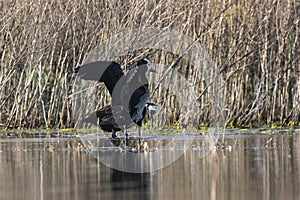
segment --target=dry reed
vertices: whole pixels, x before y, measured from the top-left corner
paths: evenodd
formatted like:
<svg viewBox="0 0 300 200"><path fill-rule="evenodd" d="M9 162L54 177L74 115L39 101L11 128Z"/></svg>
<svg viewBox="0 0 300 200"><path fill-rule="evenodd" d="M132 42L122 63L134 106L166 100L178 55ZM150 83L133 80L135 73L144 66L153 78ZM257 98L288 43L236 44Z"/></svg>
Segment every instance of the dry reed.
<svg viewBox="0 0 300 200"><path fill-rule="evenodd" d="M219 69L223 69L221 75L225 83L223 87L226 105L226 124L235 126L277 124L286 125L300 122L300 64L299 60L300 50L299 43L300 3L296 0L277 1L271 0L260 1L254 0L229 0L225 1L207 0L203 1L191 0L151 0L105 1L87 0L83 1L59 0L50 1L46 0L9 0L0 2L0 67L0 128L71 127L75 125L72 112L76 112L70 98L75 76L72 72L74 68L80 65L87 53L103 41L120 31L135 28L153 27L161 29L173 29L198 41L208 52ZM208 123L211 117L209 109L209 95L204 95L199 98L201 103L199 114L201 122ZM165 102L168 120L172 123L178 120L175 98L167 97ZM166 52L153 51L150 58L154 62L172 63L177 57ZM193 72L192 66L181 60L177 68L189 78ZM120 56L119 60L125 63L144 52L135 52L135 54ZM164 99L166 90L160 90L156 97L157 102ZM205 84L200 84L197 89L198 95L205 89ZM101 95L102 105L107 103L106 92Z"/></svg>

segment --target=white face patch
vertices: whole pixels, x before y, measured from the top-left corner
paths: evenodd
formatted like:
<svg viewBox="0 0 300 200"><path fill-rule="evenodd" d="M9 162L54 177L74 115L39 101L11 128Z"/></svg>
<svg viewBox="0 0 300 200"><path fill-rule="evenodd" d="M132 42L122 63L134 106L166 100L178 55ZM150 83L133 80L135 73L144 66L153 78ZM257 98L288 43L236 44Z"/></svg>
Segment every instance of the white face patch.
<svg viewBox="0 0 300 200"><path fill-rule="evenodd" d="M147 59L143 59L147 61L147 69L148 71L152 69L152 67L151 62Z"/></svg>

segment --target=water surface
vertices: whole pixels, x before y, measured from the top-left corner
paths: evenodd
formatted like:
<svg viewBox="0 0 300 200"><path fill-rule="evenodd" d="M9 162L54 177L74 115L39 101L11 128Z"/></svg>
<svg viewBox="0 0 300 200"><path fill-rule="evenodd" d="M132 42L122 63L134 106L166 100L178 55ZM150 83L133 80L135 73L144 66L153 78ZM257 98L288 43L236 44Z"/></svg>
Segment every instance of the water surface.
<svg viewBox="0 0 300 200"><path fill-rule="evenodd" d="M253 130L251 131L227 131L225 138L225 146L214 150L205 157L199 156L199 150L191 148L184 151L182 156L170 165L160 170L147 173L127 173L112 169L104 165L83 147L80 138L72 137L29 138L3 137L0 140L0 199L73 199L187 199L228 199L232 200L243 199L300 199L300 137L297 131L282 132L278 131ZM175 150L171 150L167 152L171 157ZM201 140L201 137L197 138L194 140ZM164 136L164 140L169 139Z"/></svg>

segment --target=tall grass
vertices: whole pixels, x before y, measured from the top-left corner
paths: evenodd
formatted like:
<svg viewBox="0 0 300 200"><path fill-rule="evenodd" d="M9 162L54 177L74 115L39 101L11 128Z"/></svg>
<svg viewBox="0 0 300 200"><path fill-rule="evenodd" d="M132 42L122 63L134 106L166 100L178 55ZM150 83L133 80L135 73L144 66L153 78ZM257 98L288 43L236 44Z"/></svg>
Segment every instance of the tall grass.
<svg viewBox="0 0 300 200"><path fill-rule="evenodd" d="M260 1L256 0L230 0L226 1L206 0L201 1L195 0L166 1L154 0L103 1L89 0L82 1L56 0L52 1L44 0L35 1L31 0L10 0L0 2L0 70L0 126L4 128L65 127L73 127L74 123L72 112L76 112L70 98L75 76L72 72L74 68L80 65L87 53L112 35L124 30L135 28L153 27L163 29L172 29L198 40L208 52L219 69L224 69L221 75L225 82L224 89L226 104L226 121L227 125L241 126L254 124L261 125L270 125L274 124L287 125L300 121L300 65L299 58L300 50L299 43L300 3L296 0L277 1L271 0ZM157 52L152 53L150 58L153 62L166 61L173 61L177 57L166 52ZM201 121L208 122L211 114L204 104L209 101L209 96L203 96L201 102ZM176 105L170 97L167 103L170 123L176 121ZM189 77L193 70L190 66L182 61L177 67ZM122 55L119 59L123 62L127 62L143 53L137 51L135 55ZM205 84L198 87L200 93L204 90ZM108 95L103 93L101 99ZM106 99L102 104L108 103Z"/></svg>

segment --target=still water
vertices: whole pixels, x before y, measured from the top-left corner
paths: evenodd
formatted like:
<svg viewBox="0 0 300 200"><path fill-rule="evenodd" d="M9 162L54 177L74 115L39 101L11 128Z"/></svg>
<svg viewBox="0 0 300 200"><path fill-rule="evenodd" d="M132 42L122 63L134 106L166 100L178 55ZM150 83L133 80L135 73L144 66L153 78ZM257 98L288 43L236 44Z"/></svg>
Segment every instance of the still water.
<svg viewBox="0 0 300 200"><path fill-rule="evenodd" d="M0 138L0 199L26 199L30 200L55 199L75 200L80 199L183 199L211 199L215 200L226 199L234 200L241 199L282 199L286 200L293 199L300 199L300 132L296 130L287 132L253 130L251 131L228 131L225 136L225 146L212 151L204 157L200 156L197 149L188 149L170 165L158 170L145 173L128 173L119 171L106 166L96 159L95 155L85 150L81 145L80 139L72 137L68 138L57 137L45 138L32 137L28 138L4 137ZM170 157L174 154L175 149L170 149L168 153ZM195 137L196 141L202 139Z"/></svg>

